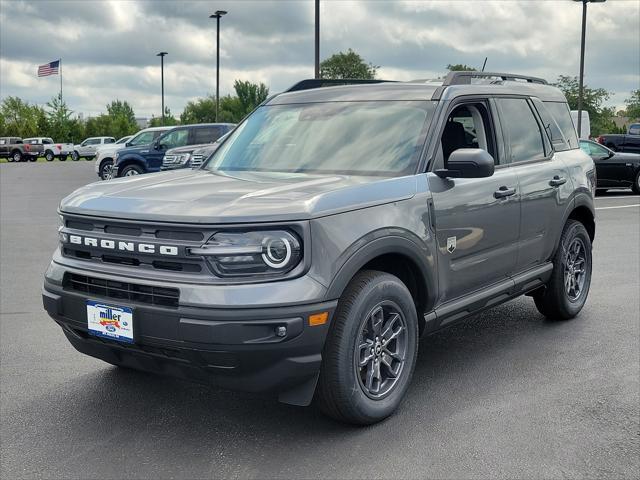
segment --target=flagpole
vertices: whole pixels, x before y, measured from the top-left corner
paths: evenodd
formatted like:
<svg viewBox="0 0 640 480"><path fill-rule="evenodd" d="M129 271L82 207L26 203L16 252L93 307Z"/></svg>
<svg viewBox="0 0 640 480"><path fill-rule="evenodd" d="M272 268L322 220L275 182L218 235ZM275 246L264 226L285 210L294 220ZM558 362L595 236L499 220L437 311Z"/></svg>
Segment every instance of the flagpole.
<svg viewBox="0 0 640 480"><path fill-rule="evenodd" d="M62 104L63 87L62 76L62 61L60 57L59 61L59 65L60 81L60 100Z"/></svg>

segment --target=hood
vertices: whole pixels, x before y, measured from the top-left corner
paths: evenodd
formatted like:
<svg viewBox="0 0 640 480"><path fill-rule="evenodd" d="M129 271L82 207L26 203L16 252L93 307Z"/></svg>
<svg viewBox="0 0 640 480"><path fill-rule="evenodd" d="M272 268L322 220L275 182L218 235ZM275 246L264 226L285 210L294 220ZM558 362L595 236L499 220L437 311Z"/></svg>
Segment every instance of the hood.
<svg viewBox="0 0 640 480"><path fill-rule="evenodd" d="M61 201L60 208L62 212L117 218L158 221L192 223L246 223L303 220L408 199L415 194L417 180L415 176L392 178L244 172L214 172L203 170L178 170L117 179L90 184L77 190Z"/></svg>
<svg viewBox="0 0 640 480"><path fill-rule="evenodd" d="M206 144L189 145L187 146L177 147L167 150L165 154L169 155L176 154L186 153L190 153L197 149L205 147L212 145L210 142Z"/></svg>
<svg viewBox="0 0 640 480"><path fill-rule="evenodd" d="M96 148L96 152L110 152L112 153L123 149L127 147L125 144L109 144L107 145L103 145Z"/></svg>

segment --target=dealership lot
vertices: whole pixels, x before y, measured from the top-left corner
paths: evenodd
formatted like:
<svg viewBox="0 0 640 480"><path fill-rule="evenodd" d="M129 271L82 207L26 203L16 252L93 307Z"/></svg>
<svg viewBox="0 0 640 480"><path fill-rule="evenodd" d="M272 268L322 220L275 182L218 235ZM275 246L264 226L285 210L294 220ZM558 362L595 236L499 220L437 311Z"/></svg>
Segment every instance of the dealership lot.
<svg viewBox="0 0 640 480"><path fill-rule="evenodd" d="M42 275L56 246L57 202L76 187L97 180L91 162L0 164L1 222L1 313L0 326L1 478L201 478L205 477L306 478L448 478L633 477L640 467L640 298L640 197L618 191L597 198L597 231L594 249L594 275L589 301L578 319L562 323L545 322L529 298L521 298L474 317L457 326L421 341L419 359L409 396L396 415L381 424L367 428L354 428L332 422L314 410L281 405L269 399L120 370L75 352L42 308L40 294Z"/></svg>

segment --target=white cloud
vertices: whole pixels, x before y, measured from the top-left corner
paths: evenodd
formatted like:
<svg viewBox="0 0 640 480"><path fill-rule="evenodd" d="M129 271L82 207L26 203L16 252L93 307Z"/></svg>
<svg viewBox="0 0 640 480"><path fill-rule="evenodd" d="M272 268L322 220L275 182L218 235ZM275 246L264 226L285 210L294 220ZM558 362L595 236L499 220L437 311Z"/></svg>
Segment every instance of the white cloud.
<svg viewBox="0 0 640 480"><path fill-rule="evenodd" d="M0 1L0 96L17 95L41 105L58 92L57 78L36 79L36 65L63 57L65 96L73 110L90 115L104 111L105 104L116 97L129 101L139 116L157 115L160 108L160 72L157 52L165 49L165 101L175 114L180 112L187 101L215 91L215 23L208 16L214 8L209 2L112 0L106 1ZM465 63L480 67L485 56L489 58L487 69L537 75L554 81L559 74L576 75L578 71L581 5L565 0L533 1L335 1L321 0L321 57L352 47L368 61L380 66L379 77L401 80L442 76L447 63ZM275 92L313 74L313 2L257 0L219 4L230 11L222 20L221 59L221 94L230 93L234 79L263 81ZM590 4L587 44L586 82L591 86L605 88L613 93L610 103L621 106L629 91L640 86L640 1L610 0L603 4Z"/></svg>

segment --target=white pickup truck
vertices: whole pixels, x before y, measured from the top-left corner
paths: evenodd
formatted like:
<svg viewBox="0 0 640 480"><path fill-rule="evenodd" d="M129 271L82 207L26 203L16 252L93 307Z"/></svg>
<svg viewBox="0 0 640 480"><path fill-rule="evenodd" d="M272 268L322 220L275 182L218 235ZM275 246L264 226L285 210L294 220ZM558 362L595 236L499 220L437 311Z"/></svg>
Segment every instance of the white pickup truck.
<svg viewBox="0 0 640 480"><path fill-rule="evenodd" d="M68 156L72 154L74 145L71 143L60 143L54 142L50 137L33 137L31 138L27 138L22 141L26 144L37 145L43 145L43 155L47 161L52 161L55 157L62 161L66 160Z"/></svg>
<svg viewBox="0 0 640 480"><path fill-rule="evenodd" d="M114 137L91 137L86 139L80 144L74 146L71 156L74 161L84 158L87 160L92 160L96 155L97 148L103 145L114 144L116 141Z"/></svg>

